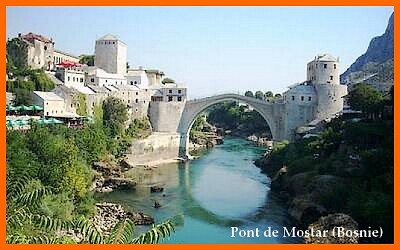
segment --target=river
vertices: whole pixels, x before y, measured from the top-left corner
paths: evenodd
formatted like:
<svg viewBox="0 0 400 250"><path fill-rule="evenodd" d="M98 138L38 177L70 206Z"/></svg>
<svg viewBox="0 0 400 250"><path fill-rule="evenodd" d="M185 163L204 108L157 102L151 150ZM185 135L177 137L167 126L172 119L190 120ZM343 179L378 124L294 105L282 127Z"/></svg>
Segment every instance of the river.
<svg viewBox="0 0 400 250"><path fill-rule="evenodd" d="M263 153L264 149L257 146L243 139L231 137L226 137L224 143L211 149L202 151L199 158L186 163L162 165L152 170L132 170L126 174L137 180L138 184L135 191L116 191L111 193L98 195L97 200L121 203L127 209L142 211L153 216L159 222L172 218L176 226L176 233L163 242L170 243L296 243L299 239L276 237L263 237L260 232L260 237L249 238L245 237L231 237L231 227L237 227L244 230L258 228L261 232L269 227L282 231L283 226L291 227L292 225L287 212L279 200L270 193L270 179L254 165L253 161ZM164 186L164 193L151 193L149 188L154 185ZM137 226L138 233L149 228L145 226ZM153 207L155 200L163 206L157 209Z"/></svg>

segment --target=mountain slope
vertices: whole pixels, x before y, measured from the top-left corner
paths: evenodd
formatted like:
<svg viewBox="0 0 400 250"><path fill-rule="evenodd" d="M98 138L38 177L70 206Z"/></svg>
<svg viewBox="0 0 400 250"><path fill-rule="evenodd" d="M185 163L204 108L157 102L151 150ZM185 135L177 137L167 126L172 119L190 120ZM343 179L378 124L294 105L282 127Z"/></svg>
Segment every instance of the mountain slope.
<svg viewBox="0 0 400 250"><path fill-rule="evenodd" d="M371 64L376 64L374 65L385 63L389 60L394 58L394 14L393 12L389 19L388 25L386 29L385 33L380 36L374 37L371 41L366 52L358 58L341 76L341 82L344 83L349 84L348 79L347 79L352 73L362 71L364 70L366 65Z"/></svg>

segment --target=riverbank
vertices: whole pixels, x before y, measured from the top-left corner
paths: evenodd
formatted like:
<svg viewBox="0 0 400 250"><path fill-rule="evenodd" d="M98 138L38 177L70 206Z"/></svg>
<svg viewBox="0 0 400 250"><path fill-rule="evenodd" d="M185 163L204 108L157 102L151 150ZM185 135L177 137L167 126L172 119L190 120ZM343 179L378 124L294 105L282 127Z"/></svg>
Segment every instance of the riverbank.
<svg viewBox="0 0 400 250"><path fill-rule="evenodd" d="M364 238L347 238L348 242L373 243L391 242L393 238L393 121L349 120L338 118L329 123L320 137L301 139L289 144L276 144L274 150L254 162L271 178L271 191L278 195L286 201L289 213L301 228L318 228L324 217L328 216L331 219L325 221L331 222L327 227L340 226L359 229L382 228L386 234L381 238L368 237ZM331 238L331 243L339 243L340 239ZM354 221L350 226L348 221ZM317 242L323 239L313 239Z"/></svg>
<svg viewBox="0 0 400 250"><path fill-rule="evenodd" d="M123 205L127 210L141 211L153 217L158 222L173 218L176 226L176 233L166 243L277 243L298 242L298 239L269 238L251 239L233 239L229 237L230 225L235 225L245 228L262 227L269 224L274 228L280 229L284 226L292 226L286 211L277 199L269 195L269 181L252 162L265 150L244 139L229 136L225 138L224 144L217 145L211 149L202 151L197 159L182 163L167 164L148 170L141 168L134 168L126 172L125 176L138 181L134 190L130 191L117 190L110 193L96 194L96 200L100 203L105 201ZM163 187L162 192L150 192L153 186ZM149 226L138 226L137 230L146 230ZM157 209L154 205L156 201L162 206ZM175 219L178 215L179 219Z"/></svg>

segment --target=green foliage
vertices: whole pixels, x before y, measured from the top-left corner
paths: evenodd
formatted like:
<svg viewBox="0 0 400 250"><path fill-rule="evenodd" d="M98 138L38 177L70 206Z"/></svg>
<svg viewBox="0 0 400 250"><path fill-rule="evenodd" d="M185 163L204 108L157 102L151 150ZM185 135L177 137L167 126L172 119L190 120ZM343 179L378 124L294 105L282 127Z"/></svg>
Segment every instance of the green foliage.
<svg viewBox="0 0 400 250"><path fill-rule="evenodd" d="M79 63L81 64L85 64L89 66L94 66L94 60L95 56L93 55L80 55L79 58Z"/></svg>
<svg viewBox="0 0 400 250"><path fill-rule="evenodd" d="M255 98L258 99L263 100L264 98L264 93L261 91L259 90L255 92Z"/></svg>
<svg viewBox="0 0 400 250"><path fill-rule="evenodd" d="M386 102L382 94L369 85L362 83L356 85L354 89L349 93L348 101L352 109L362 111L365 115L370 116L373 118L377 118L379 114L381 114L383 110L383 107Z"/></svg>
<svg viewBox="0 0 400 250"><path fill-rule="evenodd" d="M175 83L175 80L174 80L170 78L165 78L162 80L162 84L171 84Z"/></svg>
<svg viewBox="0 0 400 250"><path fill-rule="evenodd" d="M271 98L273 97L273 92L271 91L266 91L264 94L264 99Z"/></svg>
<svg viewBox="0 0 400 250"><path fill-rule="evenodd" d="M217 127L221 127L227 130L237 131L239 130L243 133L248 135L256 133L264 133L269 134L269 126L265 120L258 112L254 110L250 111L244 106L240 106L235 102L228 102L217 104L211 107L208 114L207 121L217 126Z"/></svg>
<svg viewBox="0 0 400 250"><path fill-rule="evenodd" d="M249 91L246 91L244 95L247 97L254 97L254 95L252 91L248 90Z"/></svg>
<svg viewBox="0 0 400 250"><path fill-rule="evenodd" d="M7 41L6 45L7 63L7 73L11 73L13 74L18 73L18 70L24 70L28 68L27 60L28 44L24 41L18 38L14 38L12 39Z"/></svg>
<svg viewBox="0 0 400 250"><path fill-rule="evenodd" d="M83 116L87 116L87 104L86 95L82 93L78 93L80 94L75 95L74 100L75 103L77 103L76 113L79 115Z"/></svg>
<svg viewBox="0 0 400 250"><path fill-rule="evenodd" d="M117 136L122 134L124 130L125 124L128 118L127 109L126 107L121 100L114 97L108 97L104 102L102 107L103 109L103 123L105 128L107 128L110 135L113 138Z"/></svg>
<svg viewBox="0 0 400 250"><path fill-rule="evenodd" d="M382 242L392 242L394 236L389 232L393 232L393 174L394 170L393 135L393 120L368 120L356 122L337 117L329 123L319 137L314 137L306 139L299 139L292 143L281 146L275 143L274 148L266 159L265 169L273 176L283 166L287 167L287 179L290 180L292 176L301 173L308 173L312 178L321 175L330 175L336 182L329 190L324 189L314 201L323 206L331 213L341 212L349 214L358 222L361 229L370 227L382 227L386 234ZM310 182L305 188L311 192L315 189Z"/></svg>

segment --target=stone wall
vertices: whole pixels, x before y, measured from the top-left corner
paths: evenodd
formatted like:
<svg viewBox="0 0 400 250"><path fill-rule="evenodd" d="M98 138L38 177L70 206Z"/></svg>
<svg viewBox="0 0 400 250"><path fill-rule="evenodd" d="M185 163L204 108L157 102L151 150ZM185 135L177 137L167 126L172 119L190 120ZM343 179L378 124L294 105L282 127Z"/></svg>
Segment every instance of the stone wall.
<svg viewBox="0 0 400 250"><path fill-rule="evenodd" d="M126 160L129 164L136 165L146 165L152 162L157 161L177 159L179 154L180 134L176 133L159 133L155 132L147 138L139 140L134 141L131 146L128 150L126 154Z"/></svg>
<svg viewBox="0 0 400 250"><path fill-rule="evenodd" d="M181 120L182 113L185 107L185 102L150 102L149 110L149 114L150 120L154 132L165 132L176 133L178 129L179 124Z"/></svg>

